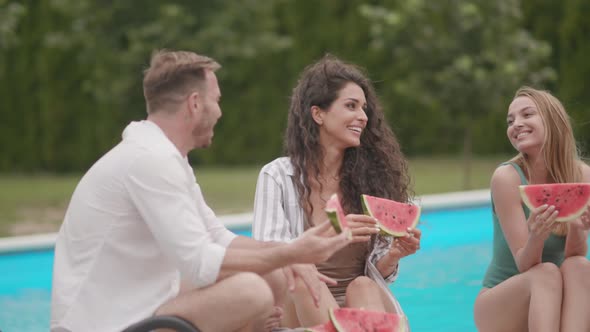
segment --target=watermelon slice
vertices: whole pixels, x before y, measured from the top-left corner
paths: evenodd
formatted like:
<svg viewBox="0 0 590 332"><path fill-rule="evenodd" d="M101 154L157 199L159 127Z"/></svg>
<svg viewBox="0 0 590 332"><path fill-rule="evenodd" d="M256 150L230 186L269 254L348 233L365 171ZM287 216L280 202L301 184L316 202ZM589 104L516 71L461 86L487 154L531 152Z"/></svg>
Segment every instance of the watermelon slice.
<svg viewBox="0 0 590 332"><path fill-rule="evenodd" d="M399 237L406 236L408 228L412 229L415 228L419 220L421 210L420 206L407 203L402 203L387 199L366 195L362 195L362 202L365 213L375 218L383 234Z"/></svg>
<svg viewBox="0 0 590 332"><path fill-rule="evenodd" d="M331 321L327 322L327 323L311 327L305 329L304 332L338 332Z"/></svg>
<svg viewBox="0 0 590 332"><path fill-rule="evenodd" d="M405 320L402 316L393 313L379 312L355 308L336 308L329 311L331 321L338 332L363 332L367 331L376 332L406 332L407 328Z"/></svg>
<svg viewBox="0 0 590 332"><path fill-rule="evenodd" d="M524 203L532 210L537 208L545 204L554 205L557 211L559 211L556 221L563 222L574 220L584 213L590 201L590 184L586 183L556 183L552 184L520 185L519 188L521 197Z"/></svg>
<svg viewBox="0 0 590 332"><path fill-rule="evenodd" d="M329 217L330 221L337 233L340 233L349 227L345 217L345 215L337 194L333 194L327 202L326 204L325 211Z"/></svg>

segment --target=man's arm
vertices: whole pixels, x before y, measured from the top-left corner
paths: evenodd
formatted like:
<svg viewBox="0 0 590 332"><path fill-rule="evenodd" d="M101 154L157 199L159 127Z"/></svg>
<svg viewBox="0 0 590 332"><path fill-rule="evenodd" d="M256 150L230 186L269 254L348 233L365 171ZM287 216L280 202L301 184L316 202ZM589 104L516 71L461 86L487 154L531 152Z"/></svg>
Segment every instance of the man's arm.
<svg viewBox="0 0 590 332"><path fill-rule="evenodd" d="M191 179L187 177L187 170L184 166L185 161L178 156L162 154L146 154L137 157L135 161L130 165L124 184L130 200L142 218L163 253L177 268L181 274L181 278L191 282L194 287L203 287L211 285L217 280L219 270L225 256L226 250L225 245L214 242L206 224L206 220L199 212L195 203L195 195L190 185Z"/></svg>
<svg viewBox="0 0 590 332"><path fill-rule="evenodd" d="M258 249L271 248L279 246L285 245L286 243L271 241L258 241L246 236L237 236L231 243L229 247L236 249Z"/></svg>
<svg viewBox="0 0 590 332"><path fill-rule="evenodd" d="M181 166L182 160L177 160L168 156L147 155L135 160L125 184L131 199L146 223L163 252L180 270L182 278L193 283L193 287L204 287L210 285L220 279L238 272L253 272L264 274L281 267L296 263L313 264L325 261L334 253L350 242L346 233L336 236L328 220L321 226L311 228L295 241L285 245L259 244L247 239L238 240L234 246L226 247L213 241L205 223L206 219L197 212L193 194L189 190L184 170Z"/></svg>
<svg viewBox="0 0 590 332"><path fill-rule="evenodd" d="M327 221L320 225L309 229L302 236L290 243L262 242L242 237L234 239L226 251L219 273L219 278L224 278L235 273L248 271L260 274L265 274L282 267L293 264L316 264L326 260L350 242L350 233L344 232L335 236L330 222Z"/></svg>

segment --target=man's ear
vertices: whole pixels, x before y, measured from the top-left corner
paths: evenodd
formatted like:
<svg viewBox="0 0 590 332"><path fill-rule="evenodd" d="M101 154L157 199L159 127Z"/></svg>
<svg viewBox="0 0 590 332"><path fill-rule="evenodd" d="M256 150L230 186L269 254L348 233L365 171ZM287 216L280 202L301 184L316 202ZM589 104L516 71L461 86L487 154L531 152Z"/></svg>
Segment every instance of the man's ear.
<svg viewBox="0 0 590 332"><path fill-rule="evenodd" d="M314 121L319 125L323 125L323 121L324 111L323 111L317 106L312 106L310 110L311 111L311 115Z"/></svg>
<svg viewBox="0 0 590 332"><path fill-rule="evenodd" d="M202 101L200 96L198 92L196 91L191 93L187 99L188 105L188 107L191 112L191 114L196 112L200 110Z"/></svg>

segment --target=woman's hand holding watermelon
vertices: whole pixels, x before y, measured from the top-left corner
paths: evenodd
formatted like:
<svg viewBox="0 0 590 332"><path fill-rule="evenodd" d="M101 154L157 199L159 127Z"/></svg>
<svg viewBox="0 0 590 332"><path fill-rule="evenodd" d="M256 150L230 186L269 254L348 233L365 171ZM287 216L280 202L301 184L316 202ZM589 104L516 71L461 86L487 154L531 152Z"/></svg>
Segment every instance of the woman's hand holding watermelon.
<svg viewBox="0 0 590 332"><path fill-rule="evenodd" d="M587 244L588 236L590 228L590 207L586 206L586 208L580 217L576 219L569 222L569 227L567 235L567 241L565 250L565 254L566 260L568 257L581 256L586 256L587 252Z"/></svg>
<svg viewBox="0 0 590 332"><path fill-rule="evenodd" d="M570 222L570 227L573 227L581 230L586 231L590 230L590 206L587 206L585 211L577 220Z"/></svg>
<svg viewBox="0 0 590 332"><path fill-rule="evenodd" d="M544 241L548 238L555 225L555 220L558 216L558 212L555 208L555 206L549 206L545 204L536 209L532 211L527 222L530 237L536 239Z"/></svg>
<svg viewBox="0 0 590 332"><path fill-rule="evenodd" d="M582 225L584 230L587 231L590 229L590 206L588 206L586 210L582 215L580 218L580 222Z"/></svg>
<svg viewBox="0 0 590 332"><path fill-rule="evenodd" d="M358 214L349 214L345 216L347 224L351 231L352 235L352 243L363 242L368 242L372 235L379 233L380 230L375 219L371 216Z"/></svg>
<svg viewBox="0 0 590 332"><path fill-rule="evenodd" d="M393 241L389 253L390 257L398 260L406 256L416 253L420 248L421 231L418 229L408 229L408 235L401 237L396 237Z"/></svg>

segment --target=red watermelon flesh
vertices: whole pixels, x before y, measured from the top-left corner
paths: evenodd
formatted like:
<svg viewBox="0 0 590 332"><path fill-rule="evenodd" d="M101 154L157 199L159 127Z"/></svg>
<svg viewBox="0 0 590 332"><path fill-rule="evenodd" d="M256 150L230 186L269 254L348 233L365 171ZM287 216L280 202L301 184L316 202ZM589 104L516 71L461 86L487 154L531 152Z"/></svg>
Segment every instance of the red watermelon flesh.
<svg viewBox="0 0 590 332"><path fill-rule="evenodd" d="M411 229L415 228L419 220L422 207L408 203L402 203L387 199L366 195L362 195L363 208L366 214L370 215L376 219L382 232L382 233L398 237L401 237L407 235L407 228Z"/></svg>
<svg viewBox="0 0 590 332"><path fill-rule="evenodd" d="M337 332L407 332L407 327L405 323L405 319L401 316L393 313L379 312L355 308L339 308L335 309L330 309L330 318L335 327Z"/></svg>
<svg viewBox="0 0 590 332"><path fill-rule="evenodd" d="M324 324L318 325L311 327L305 329L304 332L338 332L331 321L328 322Z"/></svg>
<svg viewBox="0 0 590 332"><path fill-rule="evenodd" d="M333 226L337 233L341 233L344 230L349 228L345 216L343 209L341 205L337 194L333 194L327 202L326 205L325 210Z"/></svg>
<svg viewBox="0 0 590 332"><path fill-rule="evenodd" d="M519 186L520 194L523 201L531 210L533 210L545 204L550 206L554 205L557 211L559 211L556 221L563 222L574 220L584 213L590 201L590 184L586 183L556 183L552 184L546 184L524 185Z"/></svg>

